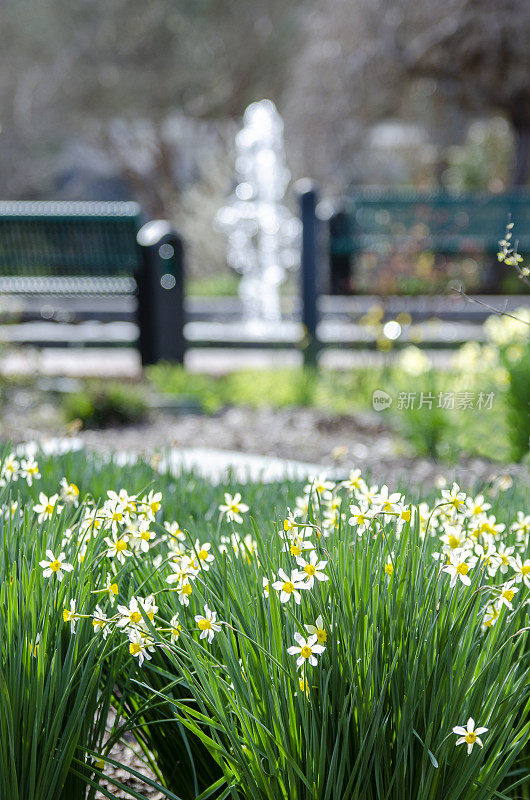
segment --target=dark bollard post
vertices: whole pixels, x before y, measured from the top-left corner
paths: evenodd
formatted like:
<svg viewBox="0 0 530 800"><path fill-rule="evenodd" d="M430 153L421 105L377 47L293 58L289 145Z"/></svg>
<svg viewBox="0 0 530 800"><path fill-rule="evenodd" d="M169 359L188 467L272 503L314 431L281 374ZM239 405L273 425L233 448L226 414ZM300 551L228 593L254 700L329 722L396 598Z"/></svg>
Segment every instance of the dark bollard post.
<svg viewBox="0 0 530 800"><path fill-rule="evenodd" d="M317 260L318 238L316 210L317 198L316 192L309 181L299 181L300 197L300 205L302 225L301 272L302 320L304 327L305 339L303 352L304 366L313 368L317 366L320 346L317 336L317 327L319 319L318 305L319 281Z"/></svg>
<svg viewBox="0 0 530 800"><path fill-rule="evenodd" d="M154 220L145 224L137 234L137 241L142 253L142 265L137 275L138 295L139 347L143 366L153 364L162 360L183 363L186 347L184 335L184 272L182 240L169 222L161 220Z"/></svg>
<svg viewBox="0 0 530 800"><path fill-rule="evenodd" d="M351 292L350 257L351 245L350 218L344 211L339 211L331 216L329 220L330 260L330 294L335 295L347 294Z"/></svg>

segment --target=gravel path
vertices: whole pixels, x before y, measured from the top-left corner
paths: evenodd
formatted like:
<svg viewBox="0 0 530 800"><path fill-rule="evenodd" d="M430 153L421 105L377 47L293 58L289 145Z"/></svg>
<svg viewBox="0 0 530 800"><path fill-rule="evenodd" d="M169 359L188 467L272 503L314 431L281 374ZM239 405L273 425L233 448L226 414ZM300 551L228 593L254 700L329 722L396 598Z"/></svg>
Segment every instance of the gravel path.
<svg viewBox="0 0 530 800"><path fill-rule="evenodd" d="M482 458L467 459L454 466L415 456L412 447L388 428L376 412L352 415L337 415L314 409L254 409L235 407L225 409L214 416L191 414L177 416L164 412L153 412L147 423L99 431L82 429L77 435L88 449L100 452L127 451L148 455L168 449L208 448L217 451L230 451L319 464L336 472L347 474L354 466L371 473L374 482L395 486L405 478L409 485L433 485L443 476L449 481L455 480L470 488L476 483L488 481L494 475L508 473L528 482L529 468L518 465L500 465ZM63 435L65 430L58 412L51 404L25 408L18 404L6 410L0 425L0 438L16 441Z"/></svg>

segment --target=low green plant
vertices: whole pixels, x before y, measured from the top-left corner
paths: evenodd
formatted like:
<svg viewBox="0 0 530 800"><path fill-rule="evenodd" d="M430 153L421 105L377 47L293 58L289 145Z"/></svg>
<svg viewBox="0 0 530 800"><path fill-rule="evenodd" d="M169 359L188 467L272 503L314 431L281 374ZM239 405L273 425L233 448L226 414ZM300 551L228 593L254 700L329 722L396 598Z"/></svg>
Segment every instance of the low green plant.
<svg viewBox="0 0 530 800"><path fill-rule="evenodd" d="M148 367L146 371L149 380L158 392L182 399L192 399L196 401L201 409L209 413L214 413L220 409L225 402L221 381L208 375L188 372L184 367L166 362L161 363Z"/></svg>
<svg viewBox="0 0 530 800"><path fill-rule="evenodd" d="M87 427L101 428L136 423L145 419L147 415L147 404L143 392L139 389L129 384L114 382L96 382L87 384L85 391L77 392L67 395L64 401L64 414L67 421L80 420Z"/></svg>
<svg viewBox="0 0 530 800"><path fill-rule="evenodd" d="M91 594L95 572L90 550L86 562L78 563L73 553L75 566L71 580L63 583L45 577L39 563L50 549L58 555L68 525L72 524L75 514L51 519L48 526L39 525L28 506L22 512L20 500L5 488L0 496L3 513L0 523L0 746L0 797L18 800L73 800L86 798L87 780L94 770L84 755L88 749L97 750L102 744L113 688L107 679L107 673L116 671L118 655L112 653L111 642L93 636L92 625L82 621L78 626L75 635L71 635L63 619L63 609L69 609L71 599L80 607L89 610L96 602Z"/></svg>
<svg viewBox="0 0 530 800"><path fill-rule="evenodd" d="M509 428L509 437L512 460L519 462L530 452L530 344L522 350L520 357L508 364L509 384L507 395L507 420Z"/></svg>
<svg viewBox="0 0 530 800"><path fill-rule="evenodd" d="M228 403L235 405L247 405L253 407L305 407L313 405L318 379L317 371L306 370L278 369L276 370L243 370L234 372L226 376L224 383L224 395Z"/></svg>
<svg viewBox="0 0 530 800"><path fill-rule="evenodd" d="M464 563L474 551L490 545L495 518L488 516L484 498L466 499L455 488L429 510L411 511L395 497L385 500L390 513L371 514L362 526L359 514L348 522L348 501L339 488L321 481L322 489L314 495L308 517L277 524L266 518L256 518L250 535L225 522L211 539L221 542L221 557L212 550L212 563L200 566L204 548L197 537L201 528L194 523L180 545L176 538L156 572L143 563L137 575L138 584L151 586L157 600L159 621L149 629L164 654L163 667L157 654L145 665L145 687L167 676L167 691L157 686L154 696L166 699L173 708L173 718L204 743L223 771L232 798L282 800L311 797L319 800L401 798L486 800L529 796L530 775L518 771L530 731L530 657L527 645L526 583L514 584L498 567L491 571L487 561ZM308 639L307 625L322 632L325 649L312 666L306 660L300 672L288 647L296 644L296 634ZM300 603L293 602L293 581L296 585L297 553L310 562L303 543L308 541L327 579L299 588ZM453 729L471 717L487 729L484 754L456 749ZM503 536L499 549L517 547L523 560L528 554L529 522ZM470 548L461 569L453 568L455 582L441 568L450 562L432 558L444 547L455 558ZM190 698L173 695L173 687L184 680ZM184 604L178 587L190 580L189 600ZM158 633L169 628L179 632L172 644ZM190 578L187 557L197 559L198 573ZM496 604L506 590L510 610ZM361 506L364 489L354 492L353 502ZM174 573L174 589L165 582ZM213 623L212 639L204 640ZM510 606L519 586L520 597Z"/></svg>
<svg viewBox="0 0 530 800"><path fill-rule="evenodd" d="M491 316L485 324L486 333L496 350L497 357L505 372L507 387L505 398L507 433L511 458L518 462L528 453L530 445L530 312L525 307L515 311L513 316Z"/></svg>
<svg viewBox="0 0 530 800"><path fill-rule="evenodd" d="M1 759L0 795L25 800L29 793L13 794L20 770L13 774L11 753L26 752L27 776L49 748L40 797L80 798L97 787L100 773L92 759L110 760L111 746L126 728L133 730L167 798L302 800L400 800L418 796L425 800L519 800L530 797L527 744L530 721L530 657L528 649L528 589L523 566L529 564L530 522L523 511L529 489L521 484L498 496L494 485L484 488L485 497L465 496L455 488L440 498L411 486L411 498L428 502L416 508L355 472L341 485L320 477L305 487L299 483L250 484L243 489L247 512L232 480L217 486L192 474L170 475L160 458L127 466L128 492L107 493L123 485L124 464L79 452L38 459L41 477L29 487L18 479L25 526L19 529L17 511L3 501L4 548L0 555L0 643L3 671L10 675L8 712L0 708ZM303 571L315 556L326 579L299 588L301 603L283 602L281 569ZM451 730L471 717L486 728L483 753L476 745L468 757ZM295 633L308 638L307 625L316 627L325 648L298 670ZM60 583L39 565L49 547L62 548L73 567ZM51 705L34 728L32 715L49 687L57 704L61 688L73 693L62 716ZM447 558L466 552L468 568L446 573ZM79 737L69 750L53 737L62 729ZM113 703L118 719L103 742L109 703ZM209 637L205 605L216 613L211 643ZM32 672L35 643L43 660L39 674ZM30 622L11 629L28 608ZM66 481L58 483L66 475L77 482L79 494ZM20 476L30 468L15 458Z"/></svg>
<svg viewBox="0 0 530 800"><path fill-rule="evenodd" d="M61 494L43 494L39 466L32 456L10 454L3 459L0 483L0 635L0 798L25 800L93 800L97 788L105 798L115 796L100 784L101 771L114 743L136 722L133 715L126 724L120 714L109 724L110 707L121 708L115 687L119 684L126 693L135 666L116 639L115 630L105 628L105 611L114 592L104 588L128 579L114 569L109 558L105 527L99 531L98 511L90 495L77 507L79 492L75 485L67 483L55 465L55 487ZM120 790L122 796L143 800L143 795L123 785L117 778L106 775L106 783ZM132 771L125 764L120 773ZM168 790L164 796L176 799Z"/></svg>
<svg viewBox="0 0 530 800"><path fill-rule="evenodd" d="M383 389L393 397L393 405L379 415L379 421L407 440L419 454L450 461L461 455L478 455L498 461L508 461L509 453L504 387L499 387L491 374L475 374L471 369L453 370L437 370L431 365L417 374L410 374L402 369L400 356L382 367L360 367L353 370L326 370L310 371L293 368L270 370L239 370L218 378L187 372L184 368L162 363L148 369L149 380L157 391L181 398L193 398L205 412L214 413L224 406L235 405L257 408L311 407L338 414L372 413L372 399L374 391ZM480 393L484 399L489 392L494 392L494 403L476 406ZM460 403L470 391L473 399L473 410ZM439 393L452 394L452 403L443 404ZM413 402L405 400L408 394L414 395Z"/></svg>

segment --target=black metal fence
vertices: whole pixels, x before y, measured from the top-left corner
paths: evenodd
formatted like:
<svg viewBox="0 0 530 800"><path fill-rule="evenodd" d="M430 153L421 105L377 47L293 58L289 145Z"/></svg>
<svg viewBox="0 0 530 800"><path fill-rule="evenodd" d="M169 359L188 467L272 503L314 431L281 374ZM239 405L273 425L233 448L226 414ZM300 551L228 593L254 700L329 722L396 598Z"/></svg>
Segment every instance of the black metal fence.
<svg viewBox="0 0 530 800"><path fill-rule="evenodd" d="M110 295L137 294L138 346L144 366L164 359L183 363L185 350L183 331L184 321L184 257L181 239L169 223L162 221L143 222L140 208L136 203L48 202L0 202L0 291L9 294L16 292L44 297L61 296L76 298L86 296L106 298Z"/></svg>

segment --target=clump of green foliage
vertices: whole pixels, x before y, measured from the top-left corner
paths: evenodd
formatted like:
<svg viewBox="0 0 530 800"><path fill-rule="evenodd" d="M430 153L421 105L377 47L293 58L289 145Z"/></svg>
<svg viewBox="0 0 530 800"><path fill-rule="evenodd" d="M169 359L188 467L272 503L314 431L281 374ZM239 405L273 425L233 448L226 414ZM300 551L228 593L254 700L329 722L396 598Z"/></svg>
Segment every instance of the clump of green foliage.
<svg viewBox="0 0 530 800"><path fill-rule="evenodd" d="M99 382L87 383L86 390L69 394L64 401L64 413L67 421L80 420L85 427L102 428L136 423L142 421L146 418L148 409L147 403L143 393L140 389L129 384L114 382L109 383Z"/></svg>
<svg viewBox="0 0 530 800"><path fill-rule="evenodd" d="M288 368L273 370L240 370L224 376L215 377L187 372L184 368L164 363L148 368L148 378L158 392L182 399L193 399L205 413L215 413L225 406L237 405L255 408L313 407L337 414L372 413L372 399L374 390L383 389L393 396L393 405L379 415L379 421L405 438L418 454L444 459L456 458L460 455L480 455L500 462L509 458L506 412L503 397L498 393L491 408L483 408L474 412L464 409L439 407L439 392L452 392L456 397L461 390L476 388L484 393L496 389L493 379L482 377L478 388L447 371L440 371L430 367L412 378L404 371L399 360L387 366L362 367L351 370L327 370L309 371L298 368ZM414 407L399 406L400 392L409 393L413 389L416 396ZM431 408L426 404L418 408L421 394L434 397Z"/></svg>
<svg viewBox="0 0 530 800"><path fill-rule="evenodd" d="M530 346L527 346L519 359L509 367L509 386L507 394L507 417L509 425L509 437L511 457L516 461L521 461L530 450Z"/></svg>

